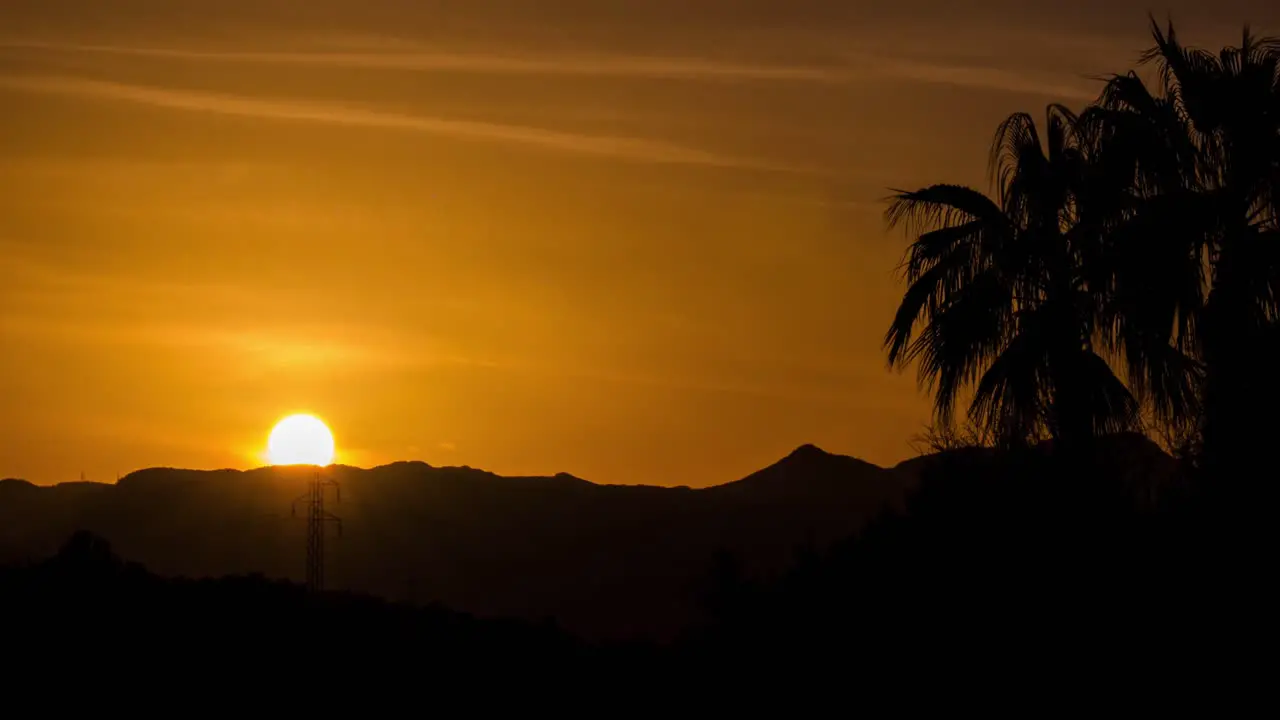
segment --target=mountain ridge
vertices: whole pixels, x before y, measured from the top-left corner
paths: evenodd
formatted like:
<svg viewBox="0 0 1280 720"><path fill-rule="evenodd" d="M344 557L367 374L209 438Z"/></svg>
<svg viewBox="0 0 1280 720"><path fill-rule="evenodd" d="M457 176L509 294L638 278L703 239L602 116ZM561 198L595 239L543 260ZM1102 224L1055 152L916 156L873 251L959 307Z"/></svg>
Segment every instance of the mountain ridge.
<svg viewBox="0 0 1280 720"><path fill-rule="evenodd" d="M531 480L572 480L598 487L624 487L674 489L688 486L665 485L648 483L623 484L591 481L564 471L548 475L503 475L467 465L436 465L420 460L399 460L368 467L339 464L324 466L327 471L341 473L354 471L365 472L413 468L437 471L463 472L500 478L517 478ZM11 482L24 483L36 488L52 488L81 485L112 486L161 473L178 474L184 479L188 476L198 474L208 477L224 474L260 474L266 472L298 472L314 466L288 466L266 465L249 468L215 468L205 469L156 466L136 469L122 476L116 481L64 481L47 484L37 483L21 478L4 478L0 483ZM795 462L797 458L811 458L815 456L852 460L860 465L881 470L891 470L852 456L829 452L813 444L805 443L773 463L743 477L716 484L687 489L698 491L710 490L743 482L774 468Z"/></svg>
<svg viewBox="0 0 1280 720"><path fill-rule="evenodd" d="M669 639L698 618L701 588L718 557L728 552L747 576L767 577L791 566L799 549L828 547L855 534L883 513L903 510L924 473L950 460L1002 463L1000 453L955 451L928 455L887 468L805 444L766 467L734 481L702 488L597 484L563 472L550 476L502 476L468 467L436 467L420 461L397 462L366 469L333 465L329 471L341 486L341 502L335 492L327 509L342 519L344 535L328 542L327 573L331 587L412 602L432 601L479 616L554 620L575 634L594 639ZM165 576L206 577L259 573L269 577L301 581L305 572L306 523L290 516L315 470L297 466L210 471L151 468L129 474L115 484L69 483L41 487L20 481L0 483L0 564L51 556L75 531L88 531L107 539L118 552ZM1129 467L1153 466L1162 474L1173 460L1149 445L1122 438L1102 449Z"/></svg>
<svg viewBox="0 0 1280 720"><path fill-rule="evenodd" d="M336 465L325 471L341 484L341 501L331 495L329 510L343 519L344 538L331 541L328 574L334 587L404 600L427 599L482 616L551 617L582 636L622 639L668 637L697 616L697 587L719 551L732 552L752 574L774 573L788 564L798 546L829 543L849 535L886 507L902 502L906 482L884 482L886 470L804 444L770 466L735 481L704 488L597 484L564 472L546 476L503 476L469 467L437 467L421 461L400 461L367 469ZM118 551L163 575L193 577L253 573L299 581L305 568L305 523L289 517L315 469L302 466L267 467L244 470L142 469L109 484L0 487L0 560L47 557L77 530L91 531L109 540Z"/></svg>

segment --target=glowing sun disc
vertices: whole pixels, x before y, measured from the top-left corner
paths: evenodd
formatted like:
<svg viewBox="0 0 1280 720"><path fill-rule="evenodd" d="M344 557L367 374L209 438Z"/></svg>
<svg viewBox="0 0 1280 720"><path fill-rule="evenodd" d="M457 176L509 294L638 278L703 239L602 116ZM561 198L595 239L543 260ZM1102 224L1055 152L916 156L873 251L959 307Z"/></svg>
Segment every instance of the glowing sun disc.
<svg viewBox="0 0 1280 720"><path fill-rule="evenodd" d="M335 453L335 444L332 434L326 425L317 416L298 414L281 419L273 428L268 439L268 459L274 465L310 465L325 466L332 463Z"/></svg>

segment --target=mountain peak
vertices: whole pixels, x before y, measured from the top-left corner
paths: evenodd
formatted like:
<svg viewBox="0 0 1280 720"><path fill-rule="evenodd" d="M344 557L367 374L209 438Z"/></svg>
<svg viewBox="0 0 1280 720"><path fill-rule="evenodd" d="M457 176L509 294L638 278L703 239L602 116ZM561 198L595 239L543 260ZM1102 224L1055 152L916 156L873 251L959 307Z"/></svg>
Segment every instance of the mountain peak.
<svg viewBox="0 0 1280 720"><path fill-rule="evenodd" d="M810 459L821 458L830 456L832 454L812 444L807 443L798 447L783 459L785 460L792 459Z"/></svg>
<svg viewBox="0 0 1280 720"><path fill-rule="evenodd" d="M873 477L885 471L877 466L852 457L830 453L809 442L798 447L779 461L740 480L719 486L731 492L738 492L765 489L790 493L796 491L806 492L833 485L837 486L849 483L852 479Z"/></svg>

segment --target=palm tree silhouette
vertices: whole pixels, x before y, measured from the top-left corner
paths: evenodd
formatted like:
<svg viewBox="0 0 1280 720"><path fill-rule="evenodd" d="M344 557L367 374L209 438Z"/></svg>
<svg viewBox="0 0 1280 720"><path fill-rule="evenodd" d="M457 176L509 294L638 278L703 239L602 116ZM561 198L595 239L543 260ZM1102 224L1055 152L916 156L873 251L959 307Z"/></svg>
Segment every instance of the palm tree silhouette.
<svg viewBox="0 0 1280 720"><path fill-rule="evenodd" d="M1111 319L1117 342L1124 346L1131 385L1154 390L1151 396L1165 420L1201 411L1205 459L1223 480L1243 474L1280 429L1280 384L1276 383L1280 357L1280 66L1280 41L1254 38L1246 25L1240 47L1226 47L1217 55L1182 45L1171 23L1164 29L1152 18L1153 45L1141 59L1159 69L1155 92L1133 72L1110 78L1095 107L1085 113L1111 176L1130 182L1106 236L1112 283Z"/></svg>
<svg viewBox="0 0 1280 720"><path fill-rule="evenodd" d="M1080 446L1100 433L1134 427L1139 404L1105 361L1106 275L1095 277L1100 266L1102 224L1089 204L1094 193L1091 135L1072 112L1058 104L1047 108L1044 140L1030 114L1013 114L998 129L991 149L991 174L997 195L994 199L966 186L936 185L909 192L897 191L885 215L890 227L904 225L912 240L903 269L909 286L884 341L890 364L900 367L917 362L921 382L934 392L937 420L949 423L961 392L973 390L968 412L970 419L1004 444L1020 444L1050 437L1062 445Z"/></svg>

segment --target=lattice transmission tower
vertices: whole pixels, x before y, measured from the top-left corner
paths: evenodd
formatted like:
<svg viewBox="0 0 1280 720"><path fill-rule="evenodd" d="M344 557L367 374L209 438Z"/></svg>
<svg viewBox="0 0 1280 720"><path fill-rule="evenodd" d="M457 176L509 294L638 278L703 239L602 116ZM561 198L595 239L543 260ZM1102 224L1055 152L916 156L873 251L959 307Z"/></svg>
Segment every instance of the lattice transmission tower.
<svg viewBox="0 0 1280 720"><path fill-rule="evenodd" d="M306 584L309 592L318 593L324 590L325 578L325 544L326 528L328 524L336 524L339 538L342 534L342 519L325 510L326 489L330 487L335 488L335 501L341 503L341 489L337 482L323 477L318 468L314 476L310 481L308 492L294 500L292 507L292 516L297 517L299 503L306 503L307 538L306 561Z"/></svg>

